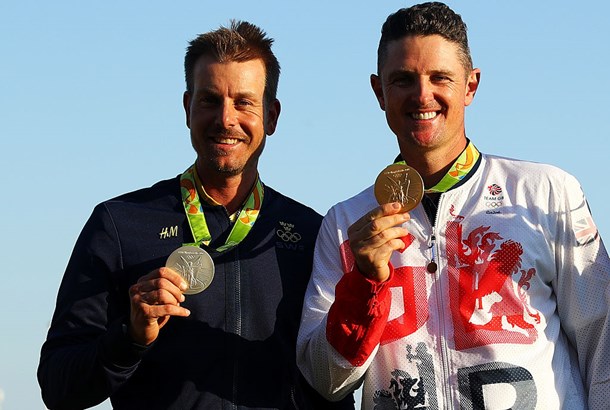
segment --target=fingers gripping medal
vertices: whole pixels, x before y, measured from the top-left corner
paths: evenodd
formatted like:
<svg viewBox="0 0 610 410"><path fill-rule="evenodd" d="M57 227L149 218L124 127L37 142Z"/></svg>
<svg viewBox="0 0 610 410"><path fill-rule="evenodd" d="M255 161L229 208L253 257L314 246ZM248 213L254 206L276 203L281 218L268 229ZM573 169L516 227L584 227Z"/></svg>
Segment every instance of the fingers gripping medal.
<svg viewBox="0 0 610 410"><path fill-rule="evenodd" d="M187 284L189 288L183 294L190 295L195 294L204 290L210 285L214 275L214 264L210 255L204 250L195 246L182 246L171 253L166 262L165 266L180 274Z"/></svg>
<svg viewBox="0 0 610 410"><path fill-rule="evenodd" d="M424 192L424 188L423 181L419 173L414 169L404 164L392 164L385 168L378 176L375 182L374 191L375 196L379 204L381 205L393 202L398 202L402 204L402 212L407 212L415 208L421 202Z"/></svg>

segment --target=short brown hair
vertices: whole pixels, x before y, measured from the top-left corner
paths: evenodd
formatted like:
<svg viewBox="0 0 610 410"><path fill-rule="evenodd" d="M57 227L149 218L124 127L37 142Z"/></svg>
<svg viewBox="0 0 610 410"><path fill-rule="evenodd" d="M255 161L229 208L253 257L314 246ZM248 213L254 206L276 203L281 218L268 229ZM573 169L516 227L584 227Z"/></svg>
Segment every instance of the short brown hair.
<svg viewBox="0 0 610 410"><path fill-rule="evenodd" d="M378 50L378 73L385 61L388 43L408 36L418 36L439 35L449 41L458 45L463 65L468 73L473 68L467 35L467 27L460 16L442 2L427 2L407 8L403 8L390 15L382 26L382 32Z"/></svg>
<svg viewBox="0 0 610 410"><path fill-rule="evenodd" d="M280 70L279 62L271 50L273 39L268 37L264 31L255 25L244 21L238 21L232 20L229 27L221 27L216 30L200 35L189 43L184 62L186 86L187 92L192 93L194 85L193 74L194 68L199 58L205 55L214 57L219 63L232 61L241 62L259 59L263 61L266 73L264 99L266 103L270 103L276 99Z"/></svg>

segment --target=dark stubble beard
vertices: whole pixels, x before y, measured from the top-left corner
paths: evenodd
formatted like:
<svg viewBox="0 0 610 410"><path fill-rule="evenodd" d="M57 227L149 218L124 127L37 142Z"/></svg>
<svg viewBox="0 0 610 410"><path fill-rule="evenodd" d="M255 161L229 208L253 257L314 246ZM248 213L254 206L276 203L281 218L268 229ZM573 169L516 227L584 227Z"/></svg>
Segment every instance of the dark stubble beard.
<svg viewBox="0 0 610 410"><path fill-rule="evenodd" d="M211 160L203 158L200 160L203 162L202 167L204 168L212 169L218 173L229 177L239 175L254 162L254 169L257 168L258 161L263 151L266 141L266 135L257 149L249 158L246 163L242 164L241 163L236 166L226 165L221 164L220 161ZM227 133L217 134L222 137L232 137L239 136L245 143L247 143L251 140L246 136L244 140L242 135L235 135L235 133L225 132ZM229 155L224 152L220 152L215 158L226 156Z"/></svg>

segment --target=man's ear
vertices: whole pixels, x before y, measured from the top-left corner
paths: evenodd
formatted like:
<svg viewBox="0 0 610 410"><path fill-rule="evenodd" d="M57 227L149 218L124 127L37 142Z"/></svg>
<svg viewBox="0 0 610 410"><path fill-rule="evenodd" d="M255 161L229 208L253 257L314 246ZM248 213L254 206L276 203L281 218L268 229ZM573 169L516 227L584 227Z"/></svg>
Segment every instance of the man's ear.
<svg viewBox="0 0 610 410"><path fill-rule="evenodd" d="M381 110L385 111L385 102L383 92L383 88L381 79L378 75L374 74L371 74L370 79L371 86L378 102L381 109Z"/></svg>
<svg viewBox="0 0 610 410"><path fill-rule="evenodd" d="M275 99L267 108L266 116L265 121L265 135L272 135L275 131L281 110L281 105L279 100Z"/></svg>
<svg viewBox="0 0 610 410"><path fill-rule="evenodd" d="M473 100L479 85L481 72L479 68L474 68L469 75L467 80L465 100L465 107L471 104Z"/></svg>
<svg viewBox="0 0 610 410"><path fill-rule="evenodd" d="M183 107L185 111L186 120L186 124L189 129L190 129L190 104L191 96L189 92L185 91L183 95Z"/></svg>

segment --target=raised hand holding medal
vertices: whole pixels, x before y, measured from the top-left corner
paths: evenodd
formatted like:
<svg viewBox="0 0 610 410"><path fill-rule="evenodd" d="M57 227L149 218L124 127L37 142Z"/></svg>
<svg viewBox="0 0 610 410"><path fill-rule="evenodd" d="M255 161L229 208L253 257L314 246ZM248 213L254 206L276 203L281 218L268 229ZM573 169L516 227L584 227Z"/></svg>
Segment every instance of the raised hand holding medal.
<svg viewBox="0 0 610 410"><path fill-rule="evenodd" d="M376 198L380 205L385 203L396 202L401 203L403 212L407 212L415 208L421 201L425 192L423 181L419 173L414 169L402 163L396 163L387 167L381 172L377 178L374 189ZM438 268L434 254L434 243L430 248L432 257L426 268L428 272L434 274Z"/></svg>
<svg viewBox="0 0 610 410"><path fill-rule="evenodd" d="M422 178L414 169L403 164L392 164L384 169L377 177L374 188L375 197L381 206L372 210L351 225L348 230L349 244L355 259L356 266L361 273L370 279L379 282L385 282L390 276L389 261L391 254L395 251L401 251L405 249L404 238L409 233L403 223L409 220L408 212L417 206L422 200L424 191Z"/></svg>

